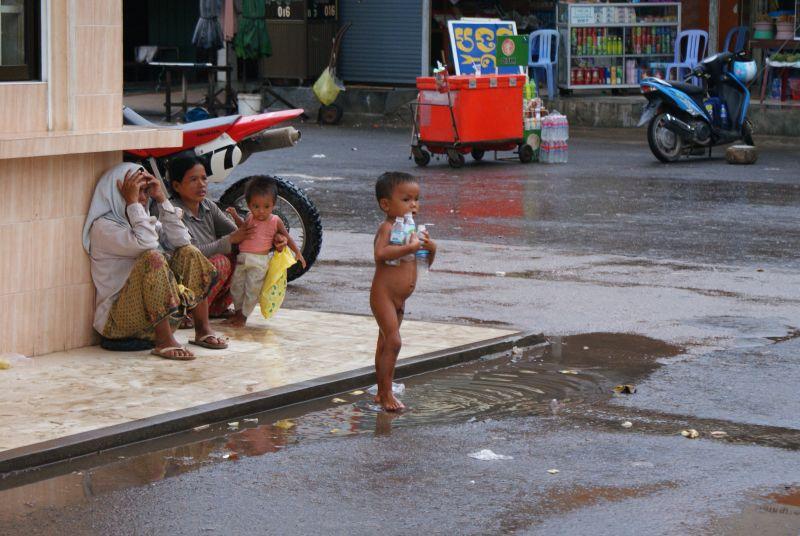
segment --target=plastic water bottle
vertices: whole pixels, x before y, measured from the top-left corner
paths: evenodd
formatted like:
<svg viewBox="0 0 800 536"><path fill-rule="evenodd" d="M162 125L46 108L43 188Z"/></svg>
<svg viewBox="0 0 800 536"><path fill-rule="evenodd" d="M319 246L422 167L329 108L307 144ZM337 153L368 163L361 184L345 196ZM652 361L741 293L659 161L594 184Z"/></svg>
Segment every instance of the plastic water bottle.
<svg viewBox="0 0 800 536"><path fill-rule="evenodd" d="M406 240L404 218L402 217L396 217L390 233L390 245L401 246L405 244ZM389 260L385 261L386 264L393 266L399 265L399 258L394 260Z"/></svg>
<svg viewBox="0 0 800 536"><path fill-rule="evenodd" d="M422 248L417 251L415 255L417 263L418 270L428 271L429 267L429 258L430 252L426 249ZM418 235L422 235L422 234L427 232L428 224L421 224L418 228Z"/></svg>
<svg viewBox="0 0 800 536"><path fill-rule="evenodd" d="M726 103L723 102L720 107L720 116L721 124L723 129L729 129L729 118L728 111Z"/></svg>
<svg viewBox="0 0 800 536"><path fill-rule="evenodd" d="M409 243L411 234L416 232L416 225L413 219L413 216L411 212L405 214L404 219L404 233L405 243ZM414 261L414 255L413 253L401 258L405 261Z"/></svg>

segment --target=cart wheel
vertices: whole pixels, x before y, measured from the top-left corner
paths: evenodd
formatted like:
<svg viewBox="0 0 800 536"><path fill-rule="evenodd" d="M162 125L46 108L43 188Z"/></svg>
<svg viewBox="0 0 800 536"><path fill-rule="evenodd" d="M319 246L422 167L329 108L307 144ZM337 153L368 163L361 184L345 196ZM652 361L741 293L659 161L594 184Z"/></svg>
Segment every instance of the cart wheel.
<svg viewBox="0 0 800 536"><path fill-rule="evenodd" d="M534 150L530 145L526 144L519 145L519 150L518 152L520 161L523 163L528 163L532 162L534 154Z"/></svg>
<svg viewBox="0 0 800 536"><path fill-rule="evenodd" d="M321 124L330 125L335 125L339 123L343 115L343 109L339 106L335 104L324 105L319 108L318 118Z"/></svg>
<svg viewBox="0 0 800 536"><path fill-rule="evenodd" d="M472 158L476 161L480 161L484 158L485 152L484 150L478 149L472 149L471 154Z"/></svg>
<svg viewBox="0 0 800 536"><path fill-rule="evenodd" d="M452 168L457 169L463 167L465 163L465 158L463 154L456 152L448 152L448 163Z"/></svg>
<svg viewBox="0 0 800 536"><path fill-rule="evenodd" d="M431 154L427 151L423 149L418 149L412 152L414 152L413 158L417 166L421 167L425 167L430 163L431 159Z"/></svg>

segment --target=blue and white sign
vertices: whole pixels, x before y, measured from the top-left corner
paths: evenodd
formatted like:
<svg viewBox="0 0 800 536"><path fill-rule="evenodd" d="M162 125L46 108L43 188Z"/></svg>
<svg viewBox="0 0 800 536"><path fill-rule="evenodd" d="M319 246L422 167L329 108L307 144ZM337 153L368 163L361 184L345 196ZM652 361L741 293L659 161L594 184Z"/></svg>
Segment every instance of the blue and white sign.
<svg viewBox="0 0 800 536"><path fill-rule="evenodd" d="M482 74L495 74L495 54L498 44L498 37L516 35L516 24L512 21L504 21L497 19L463 19L448 21L451 49L457 75L475 74L475 66L479 65ZM501 66L498 70L498 74L524 74L524 67L508 66Z"/></svg>

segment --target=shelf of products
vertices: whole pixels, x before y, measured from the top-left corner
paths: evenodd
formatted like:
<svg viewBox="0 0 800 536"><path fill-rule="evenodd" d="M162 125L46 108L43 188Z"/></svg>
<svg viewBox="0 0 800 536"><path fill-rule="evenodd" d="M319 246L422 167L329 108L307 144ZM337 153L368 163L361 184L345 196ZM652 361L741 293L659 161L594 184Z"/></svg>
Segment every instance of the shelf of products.
<svg viewBox="0 0 800 536"><path fill-rule="evenodd" d="M680 29L681 4L677 2L657 2L606 4L577 4L561 2L557 4L558 29L561 37L559 65L559 87L567 90L593 88L636 88L641 80L648 76L664 77L667 64L672 61L676 36Z"/></svg>

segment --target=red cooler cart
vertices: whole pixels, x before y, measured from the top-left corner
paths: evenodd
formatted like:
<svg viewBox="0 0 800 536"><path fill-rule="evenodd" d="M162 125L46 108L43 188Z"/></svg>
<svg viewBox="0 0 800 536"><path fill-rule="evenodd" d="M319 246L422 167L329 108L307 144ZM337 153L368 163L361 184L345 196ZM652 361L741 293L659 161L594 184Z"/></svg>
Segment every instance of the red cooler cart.
<svg viewBox="0 0 800 536"><path fill-rule="evenodd" d="M471 153L474 160L481 161L487 151L517 151L521 162L528 163L534 159L534 148L525 143L523 127L523 87L526 82L525 75L470 75L448 76L444 74L436 77L417 77L418 97L414 112L414 126L411 149L413 158L418 166L425 166L430 162L431 154L447 154L449 165L454 168L461 168L465 162L464 154Z"/></svg>

